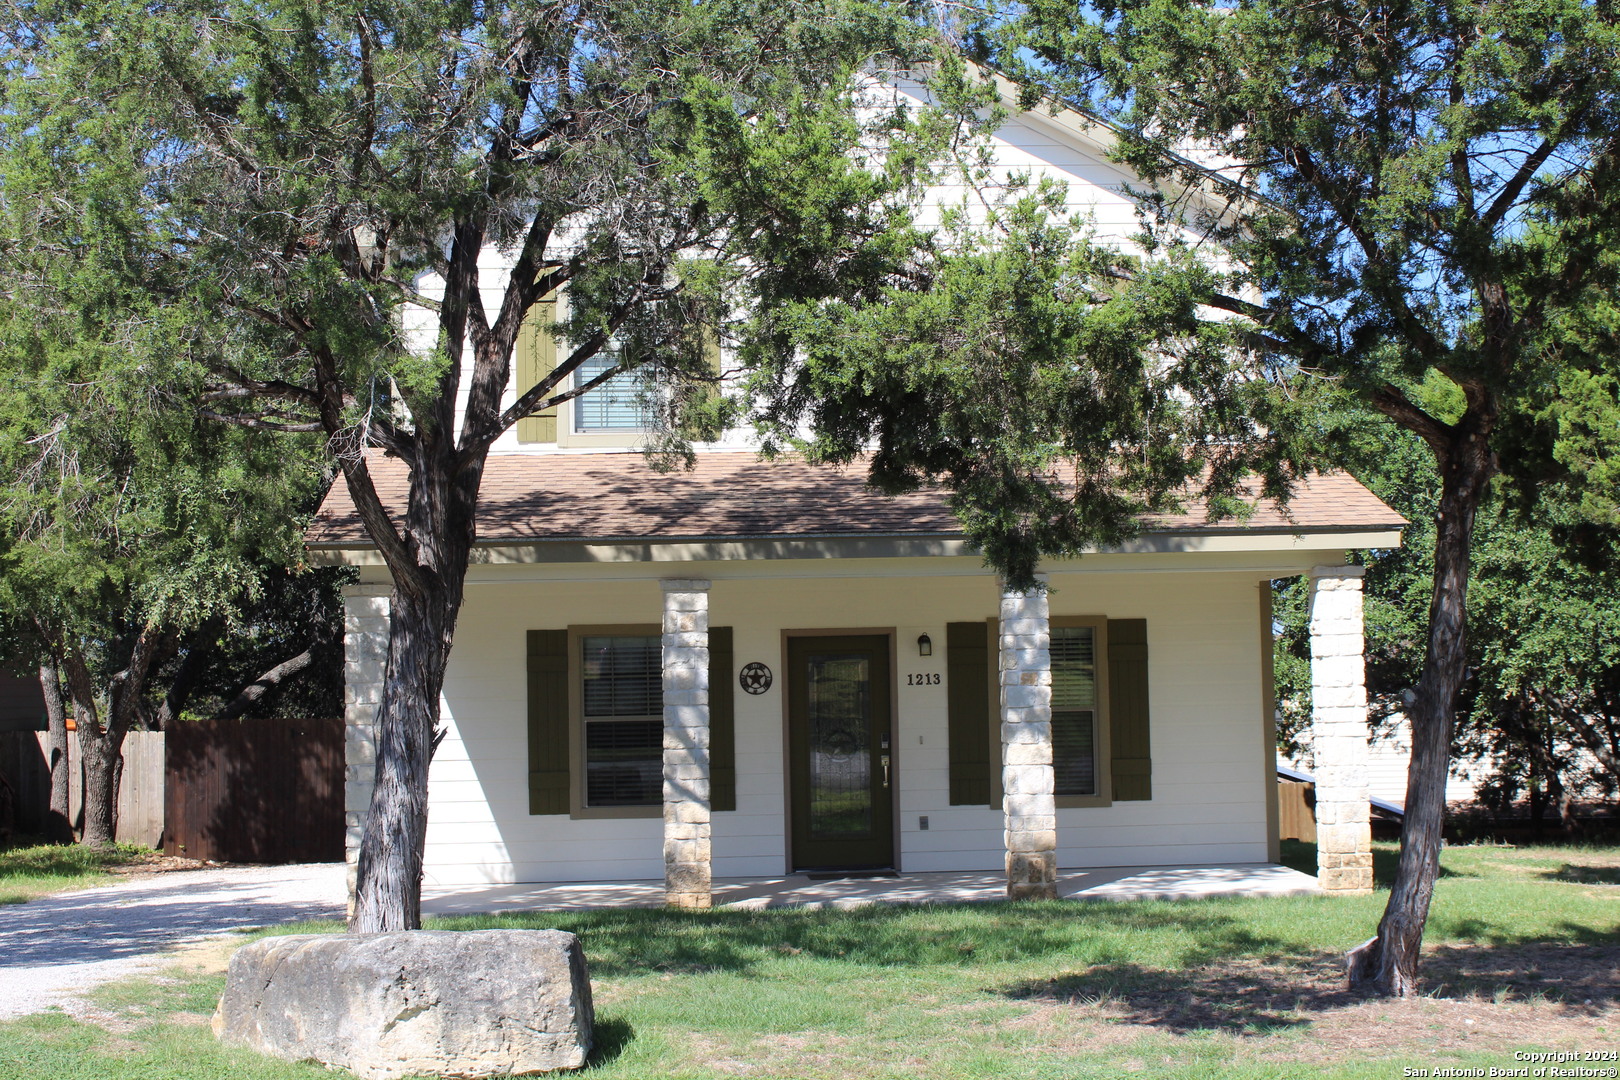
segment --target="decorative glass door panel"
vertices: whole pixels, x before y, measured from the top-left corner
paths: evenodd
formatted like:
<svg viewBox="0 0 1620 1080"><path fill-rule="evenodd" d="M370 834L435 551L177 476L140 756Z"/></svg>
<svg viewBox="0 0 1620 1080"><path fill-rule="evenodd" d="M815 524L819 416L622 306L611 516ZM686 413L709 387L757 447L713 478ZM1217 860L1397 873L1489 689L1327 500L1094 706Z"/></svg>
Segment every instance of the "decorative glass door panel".
<svg viewBox="0 0 1620 1080"><path fill-rule="evenodd" d="M806 658L805 677L807 682L809 741L809 829L817 840L871 836L872 823L870 711L870 662L863 655L811 654Z"/></svg>
<svg viewBox="0 0 1620 1080"><path fill-rule="evenodd" d="M893 865L893 774L890 727L889 643L887 637L810 637L789 639L789 715L791 808L794 868L872 868Z"/></svg>

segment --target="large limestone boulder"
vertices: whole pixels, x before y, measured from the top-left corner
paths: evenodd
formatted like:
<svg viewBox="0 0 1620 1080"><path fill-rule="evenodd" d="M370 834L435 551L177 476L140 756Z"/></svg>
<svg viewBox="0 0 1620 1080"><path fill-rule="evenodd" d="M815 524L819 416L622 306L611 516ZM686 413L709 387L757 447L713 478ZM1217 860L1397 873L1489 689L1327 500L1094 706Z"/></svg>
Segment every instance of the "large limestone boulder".
<svg viewBox="0 0 1620 1080"><path fill-rule="evenodd" d="M345 1068L369 1080L389 1080L409 1076L476 1078L531 1074L581 1067L591 1046L593 1013L590 984L580 943L573 934L556 931L493 930L469 932L420 931L364 935L303 935L267 938L239 949L230 960L227 987L212 1022L219 1040L275 1056Z"/></svg>

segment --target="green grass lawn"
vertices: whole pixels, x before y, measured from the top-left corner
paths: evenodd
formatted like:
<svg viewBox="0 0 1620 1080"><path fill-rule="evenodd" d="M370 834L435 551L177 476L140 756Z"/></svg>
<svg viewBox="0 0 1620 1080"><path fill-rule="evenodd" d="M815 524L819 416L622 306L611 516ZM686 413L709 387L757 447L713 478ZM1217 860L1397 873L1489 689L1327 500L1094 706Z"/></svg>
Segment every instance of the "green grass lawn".
<svg viewBox="0 0 1620 1080"><path fill-rule="evenodd" d="M41 845L14 847L0 850L0 904L20 903L48 893L108 883L114 879L109 871L152 855L151 849L119 844L97 849L76 845Z"/></svg>
<svg viewBox="0 0 1620 1080"><path fill-rule="evenodd" d="M1341 988L1340 955L1373 932L1386 895L1177 902L982 904L824 911L601 911L437 920L438 928L555 927L581 934L593 976L599 1027L590 1077L930 1078L1215 1077L1391 1077L1407 1066L1511 1067L1514 1049L1620 1050L1620 848L1448 848L1426 940L1427 997L1399 1002L1359 998ZM50 1013L0 1025L0 1076L316 1078L330 1073L218 1048L204 1025L224 981L217 972L193 971L101 990L92 1023ZM1378 863L1387 870L1393 848L1385 846Z"/></svg>

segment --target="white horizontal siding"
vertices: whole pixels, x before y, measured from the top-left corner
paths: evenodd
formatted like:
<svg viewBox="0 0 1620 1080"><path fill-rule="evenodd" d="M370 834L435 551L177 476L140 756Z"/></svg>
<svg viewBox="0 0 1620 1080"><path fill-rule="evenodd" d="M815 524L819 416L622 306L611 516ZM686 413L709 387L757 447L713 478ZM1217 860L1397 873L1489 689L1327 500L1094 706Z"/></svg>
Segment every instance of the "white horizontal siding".
<svg viewBox="0 0 1620 1080"><path fill-rule="evenodd" d="M898 710L894 726L900 863L907 870L995 870L1004 860L1001 815L988 807L949 806L946 686L905 686L907 673L944 673L946 622L981 620L996 611L996 588L990 575L908 579L905 573L927 571L926 560L891 560L893 578L727 578L724 564L676 567L675 573L712 575L711 623L734 627L736 665L758 660L770 665L777 681L765 696L736 693L738 809L713 818L715 873L721 876L766 876L786 871L786 783L783 773L783 630L896 627ZM1072 867L1265 860L1265 788L1260 711L1257 581L1252 573L1057 573L1052 577L1054 614L1146 618L1149 632L1154 800L1059 811L1060 865ZM660 818L578 820L528 814L525 679L527 630L595 623L645 623L657 620L662 597L656 579L625 580L583 565L582 580L556 583L522 580L524 568L488 568L470 585L443 693L447 735L431 770L427 874L431 885L659 878L662 874ZM926 631L936 644L933 657L917 657L915 639Z"/></svg>
<svg viewBox="0 0 1620 1080"><path fill-rule="evenodd" d="M1134 247L1132 239L1140 230L1134 202L1125 194L1126 185L1137 183L1125 169L1070 141L1039 114L1011 115L990 138L992 163L986 175L967 180L956 166L942 165L939 182L925 193L918 211L919 225L937 227L942 207L961 208L971 221L984 221L989 206L1006 196L1013 176L1023 176L1031 187L1046 179L1065 185L1065 212L1089 222L1098 240L1127 250ZM493 317L502 305L513 255L491 247L479 253L479 293L485 310ZM408 346L426 354L435 346L436 320L427 309L412 306L403 313L402 326ZM515 428L507 430L491 445L494 453L557 453L557 444L519 444ZM732 448L752 445L752 431L736 428L706 448ZM458 425L470 393L470 354L463 354L464 373L457 392L456 413ZM443 281L430 273L416 283L423 296L436 300L443 297ZM518 388L509 385L500 400L503 408L514 402ZM623 446L639 446L639 435L625 434ZM568 423L569 405L559 408L559 426Z"/></svg>

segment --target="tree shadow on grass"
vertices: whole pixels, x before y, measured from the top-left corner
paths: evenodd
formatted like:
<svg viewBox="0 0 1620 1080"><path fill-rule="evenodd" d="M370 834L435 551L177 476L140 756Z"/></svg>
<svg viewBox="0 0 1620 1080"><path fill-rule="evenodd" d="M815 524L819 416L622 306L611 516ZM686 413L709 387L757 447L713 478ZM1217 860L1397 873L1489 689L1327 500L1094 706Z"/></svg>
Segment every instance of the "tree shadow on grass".
<svg viewBox="0 0 1620 1080"><path fill-rule="evenodd" d="M1583 939L1574 944L1532 943L1507 946L1444 945L1426 953L1420 973L1427 992L1440 996L1499 996L1544 999L1569 1005L1620 1003L1620 945L1613 934L1602 936L1571 926L1572 936Z"/></svg>
<svg viewBox="0 0 1620 1080"><path fill-rule="evenodd" d="M612 909L432 919L433 928L544 927L576 932L583 939L593 975L612 977L656 972L753 974L765 964L795 959L841 961L864 966L902 968L978 965L1062 956L1081 963L1128 963L1140 955L1140 942L1172 934L1175 960L1186 965L1238 955L1278 955L1298 946L1259 932L1239 916L1198 903L1059 901L1021 904L877 905L850 910L686 911L671 909Z"/></svg>
<svg viewBox="0 0 1620 1080"><path fill-rule="evenodd" d="M1364 998L1340 987L1331 987L1307 965L1292 967L1240 961L1225 961L1197 968L1171 971L1130 964L1105 965L1051 979L1022 981L999 992L1012 999L1104 1008L1117 1022L1159 1028L1179 1035L1195 1031L1219 1031L1243 1035L1261 1035L1311 1023L1309 1012L1354 1004ZM1315 964L1330 963L1325 956Z"/></svg>
<svg viewBox="0 0 1620 1080"><path fill-rule="evenodd" d="M1540 876L1550 880L1592 885L1620 885L1620 866L1584 864L1565 862L1559 868L1542 871Z"/></svg>
<svg viewBox="0 0 1620 1080"><path fill-rule="evenodd" d="M1349 990L1344 982L1342 957L1325 953L1293 961L1229 959L1181 970L1156 969L1136 964L1106 964L1050 979L1026 980L997 991L1010 999L1101 1009L1117 1022L1155 1028L1177 1034L1213 1031L1248 1037L1308 1026L1332 1013L1369 1001L1371 995ZM1508 946L1450 945L1426 951L1420 970L1424 994L1430 998L1544 1001L1571 1013L1590 1013L1620 1004L1620 944L1520 944Z"/></svg>
<svg viewBox="0 0 1620 1080"><path fill-rule="evenodd" d="M1485 946L1504 948L1520 948L1543 944L1557 947L1568 944L1599 946L1620 945L1620 922L1604 930L1566 920L1558 922L1554 932L1544 933L1533 939L1515 932L1515 927L1498 922L1490 922L1474 918L1452 918L1445 911L1431 916L1430 930L1439 929L1447 939L1461 939L1465 944L1455 947L1470 948Z"/></svg>

